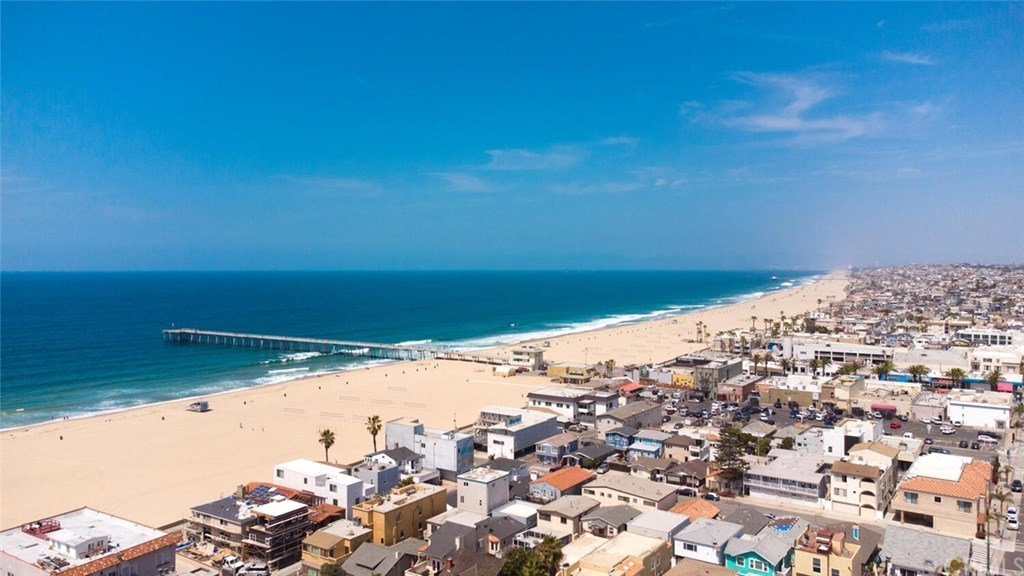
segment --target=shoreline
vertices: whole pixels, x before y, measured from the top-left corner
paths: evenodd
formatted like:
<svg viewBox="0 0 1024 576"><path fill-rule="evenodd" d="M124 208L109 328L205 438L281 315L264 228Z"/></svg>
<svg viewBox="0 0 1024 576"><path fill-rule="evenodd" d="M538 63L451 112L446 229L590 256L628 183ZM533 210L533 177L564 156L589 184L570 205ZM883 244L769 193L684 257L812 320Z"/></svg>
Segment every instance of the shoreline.
<svg viewBox="0 0 1024 576"><path fill-rule="evenodd" d="M322 429L331 428L340 440L330 452L330 461L352 462L374 448L364 424L368 415L379 415L384 422L399 417L417 417L427 426L444 429L472 424L485 404L524 406L527 392L552 385L550 378L526 374L503 379L493 374L490 366L465 362L435 360L398 362L145 405L74 419L49 421L3 431L0 437L0 524L7 527L85 505L153 525L164 525L185 515L189 507L230 494L239 483L271 480L273 465L297 458L324 459L324 450L316 441ZM772 319L783 309L791 315L814 309L816 300L831 295L841 299L847 281L845 274L832 273L814 283L769 293L758 299L663 318L552 337L544 356L551 362L613 359L619 366L705 349L708 344L686 341L695 321L703 321L710 331L747 326L752 313ZM197 398L212 399L210 413L193 413L184 409ZM488 349L503 355L519 343Z"/></svg>
<svg viewBox="0 0 1024 576"><path fill-rule="evenodd" d="M501 342L478 347L451 346L450 350L487 353L506 352L512 347L528 344L539 344L545 340L549 340L587 334L612 329L689 316L693 314L724 308L748 302L753 302L772 295L778 295L817 283L830 276L846 272L840 270L819 272L802 279L791 286L712 299L714 303L674 306L678 311L659 311L611 315L575 323L564 329L539 330L507 335L516 339L509 342ZM248 385L222 389L212 392L185 396L75 414L6 427L0 427L0 435L47 424L105 417L127 411L159 406L186 401L195 401L240 391L256 389L314 378L318 378L381 366L386 366L407 361L373 359L362 365L336 368L266 383L254 382ZM499 334L494 336L472 337L464 341L501 339L507 336ZM614 322L603 323L617 316L636 316L632 319ZM596 326L576 330L570 326L602 323ZM424 341L433 343L432 338Z"/></svg>

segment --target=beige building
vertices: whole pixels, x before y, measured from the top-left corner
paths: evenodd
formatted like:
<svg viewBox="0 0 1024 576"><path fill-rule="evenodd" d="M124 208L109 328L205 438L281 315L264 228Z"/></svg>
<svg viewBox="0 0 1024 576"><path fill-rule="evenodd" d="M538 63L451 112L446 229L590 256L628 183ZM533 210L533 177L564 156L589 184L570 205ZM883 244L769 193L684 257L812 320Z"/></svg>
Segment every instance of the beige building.
<svg viewBox="0 0 1024 576"><path fill-rule="evenodd" d="M371 530L348 520L340 520L307 536L302 542L302 575L307 576L320 576L320 571L324 564L333 563L341 564L362 544L371 540L372 534Z"/></svg>
<svg viewBox="0 0 1024 576"><path fill-rule="evenodd" d="M358 504L352 509L352 516L364 526L372 531L372 542L385 546L389 546L408 537L422 538L428 519L447 510L447 493L444 487L424 484L415 484L410 486L395 489L386 496L378 496Z"/></svg>
<svg viewBox="0 0 1024 576"><path fill-rule="evenodd" d="M833 463L831 471L831 494L832 510L848 514L859 515L867 519L882 519L896 487L897 458L900 450L879 442L867 442L852 446L847 459Z"/></svg>
<svg viewBox="0 0 1024 576"><path fill-rule="evenodd" d="M547 370L548 376L566 384L580 384L588 382L594 377L598 375L597 371L592 365L581 363L564 362L560 363L549 363Z"/></svg>
<svg viewBox="0 0 1024 576"><path fill-rule="evenodd" d="M865 570L865 566L876 554L881 537L878 533L861 527L857 524L841 523L826 527L809 527L798 539L794 549L793 576L859 576L872 573Z"/></svg>
<svg viewBox="0 0 1024 576"><path fill-rule="evenodd" d="M661 539L626 532L622 532L589 554L579 560L579 571L572 573L576 576L661 576L671 567L672 551L669 543Z"/></svg>
<svg viewBox="0 0 1024 576"><path fill-rule="evenodd" d="M676 486L624 474L609 472L583 487L583 495L598 500L601 505L608 506L627 504L644 511L653 509L668 510L676 503Z"/></svg>
<svg viewBox="0 0 1024 576"><path fill-rule="evenodd" d="M891 503L896 518L899 522L924 526L943 533L971 539L984 527L984 515L987 495L989 491L992 469L989 463L960 456L941 454L924 454L917 459L904 476Z"/></svg>

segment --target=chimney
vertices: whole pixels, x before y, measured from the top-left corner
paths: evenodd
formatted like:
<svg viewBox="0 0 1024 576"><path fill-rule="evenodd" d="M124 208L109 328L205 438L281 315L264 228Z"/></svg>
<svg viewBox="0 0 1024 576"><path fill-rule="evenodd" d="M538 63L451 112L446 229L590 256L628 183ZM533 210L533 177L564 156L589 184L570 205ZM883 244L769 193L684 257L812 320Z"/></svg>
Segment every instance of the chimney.
<svg viewBox="0 0 1024 576"><path fill-rule="evenodd" d="M454 561L452 557L447 557L445 560L445 570L449 572L452 572L454 568Z"/></svg>
<svg viewBox="0 0 1024 576"><path fill-rule="evenodd" d="M843 555L845 552L845 538L846 534L842 531L837 531L833 534L832 541L832 554L837 555Z"/></svg>
<svg viewBox="0 0 1024 576"><path fill-rule="evenodd" d="M244 499L246 494L246 489L245 485L238 485L236 491L235 496L240 499Z"/></svg>

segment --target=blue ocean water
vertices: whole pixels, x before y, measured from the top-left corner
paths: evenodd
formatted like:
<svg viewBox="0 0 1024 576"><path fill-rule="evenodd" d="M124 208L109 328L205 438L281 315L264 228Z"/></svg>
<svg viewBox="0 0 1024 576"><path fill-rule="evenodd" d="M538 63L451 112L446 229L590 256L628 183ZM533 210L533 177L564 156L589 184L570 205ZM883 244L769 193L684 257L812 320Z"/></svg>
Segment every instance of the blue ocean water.
<svg viewBox="0 0 1024 576"><path fill-rule="evenodd" d="M340 356L316 356L212 346L180 346L163 342L161 329L175 327L394 343L415 343L474 348L640 320L739 300L814 279L814 272L742 271L599 271L475 272L351 272L1 273L0 282L0 428L9 427L274 382L365 365L366 360Z"/></svg>

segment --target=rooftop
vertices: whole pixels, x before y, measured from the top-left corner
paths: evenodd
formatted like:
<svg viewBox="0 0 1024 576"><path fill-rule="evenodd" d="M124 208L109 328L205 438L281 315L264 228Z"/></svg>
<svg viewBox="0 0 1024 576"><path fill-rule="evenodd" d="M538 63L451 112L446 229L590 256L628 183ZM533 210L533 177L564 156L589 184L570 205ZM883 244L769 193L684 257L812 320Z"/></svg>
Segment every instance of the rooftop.
<svg viewBox="0 0 1024 576"><path fill-rule="evenodd" d="M640 511L628 505L618 505L616 506L602 506L588 513L583 519L584 521L591 520L600 520L612 526L618 526L626 524L640 514Z"/></svg>
<svg viewBox="0 0 1024 576"><path fill-rule="evenodd" d="M639 415L652 410L661 410L661 404L651 401L644 400L633 402L607 412L598 418L605 418L609 417L621 420Z"/></svg>
<svg viewBox="0 0 1024 576"><path fill-rule="evenodd" d="M566 467L541 477L530 483L532 484L547 483L559 491L563 491L586 482L594 478L595 474L591 471L576 467Z"/></svg>
<svg viewBox="0 0 1024 576"><path fill-rule="evenodd" d="M678 503L670 509L671 512L688 516L693 521L700 518L713 519L717 517L721 512L719 508L713 504L701 498L694 498L687 501Z"/></svg>
<svg viewBox="0 0 1024 576"><path fill-rule="evenodd" d="M290 471L299 474L312 477L321 476L337 476L349 479L348 484L360 481L347 475L343 468L306 459L297 459L276 465L275 468Z"/></svg>
<svg viewBox="0 0 1024 576"><path fill-rule="evenodd" d="M305 510L309 509L306 505L295 501L285 499L278 501L273 501L259 506L252 509L252 513L270 517L278 517L301 510Z"/></svg>
<svg viewBox="0 0 1024 576"><path fill-rule="evenodd" d="M640 528L663 532L671 532L682 525L688 524L690 520L686 515L668 511L660 510L649 510L632 519L629 523L630 528Z"/></svg>
<svg viewBox="0 0 1024 576"><path fill-rule="evenodd" d="M541 507L538 512L554 514L565 517L574 517L583 515L598 507L601 504L596 500L585 496L567 495L559 498Z"/></svg>
<svg viewBox="0 0 1024 576"><path fill-rule="evenodd" d="M969 499L975 499L986 494L988 490L992 469L989 463L960 456L935 453L921 455L908 470L899 486L899 489Z"/></svg>
<svg viewBox="0 0 1024 576"><path fill-rule="evenodd" d="M503 477L508 476L509 472L501 470L496 470L485 466L470 470L462 474L458 475L458 479L480 483L488 483L499 479Z"/></svg>
<svg viewBox="0 0 1024 576"><path fill-rule="evenodd" d="M741 533L744 529L741 525L724 521L699 518L676 535L675 539L708 546L723 546L731 538Z"/></svg>
<svg viewBox="0 0 1024 576"><path fill-rule="evenodd" d="M659 539L626 532L621 532L592 553L585 557L585 561L594 565L610 568L615 566L630 556L644 557L650 554L665 543Z"/></svg>
<svg viewBox="0 0 1024 576"><path fill-rule="evenodd" d="M388 495L366 500L354 506L353 509L374 510L384 513L398 509L411 502L415 502L431 496L436 493L445 491L445 487L426 484L415 484L393 489Z"/></svg>
<svg viewBox="0 0 1024 576"><path fill-rule="evenodd" d="M588 487L598 488L603 487L646 499L659 501L668 496L675 494L675 487L664 483L660 483L630 475L609 472L592 482Z"/></svg>
<svg viewBox="0 0 1024 576"><path fill-rule="evenodd" d="M554 386L543 388L529 392L526 397L540 396L544 396L556 398L573 399L584 396L590 393L590 390L571 387L561 387Z"/></svg>
<svg viewBox="0 0 1024 576"><path fill-rule="evenodd" d="M64 571L98 561L114 562L107 567L115 566L120 562L119 557L135 557L178 542L181 534L169 534L137 523L88 508L82 508L24 525L28 527L48 525L56 529L48 532L40 531L41 536L28 533L20 526L0 531L0 551L26 564L43 567L47 572ZM103 551L76 558L62 554L50 548L48 540L59 541L73 545L84 544L97 537L104 537L108 539Z"/></svg>
<svg viewBox="0 0 1024 576"><path fill-rule="evenodd" d="M899 524L893 523L886 527L882 548L882 554L891 559L892 564L899 567L922 572L938 572L938 568L949 565L950 560L959 557L966 561L970 559L971 545L970 540L941 535L928 531L915 529Z"/></svg>
<svg viewBox="0 0 1024 576"><path fill-rule="evenodd" d="M877 467L863 464L857 464L844 461L837 461L832 466L832 473L836 474L852 476L876 480L880 477L881 472Z"/></svg>

